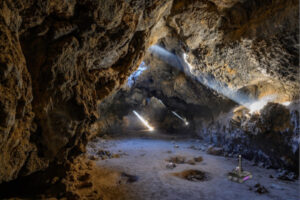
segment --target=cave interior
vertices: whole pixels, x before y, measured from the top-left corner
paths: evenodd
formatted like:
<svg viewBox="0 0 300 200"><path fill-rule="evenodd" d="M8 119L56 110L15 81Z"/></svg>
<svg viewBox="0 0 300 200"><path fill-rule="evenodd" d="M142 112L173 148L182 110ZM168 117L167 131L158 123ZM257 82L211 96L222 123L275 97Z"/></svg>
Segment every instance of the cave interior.
<svg viewBox="0 0 300 200"><path fill-rule="evenodd" d="M299 0L86 0L1 0L0 8L0 199L20 199L75 200L79 199L106 200L200 200L265 199L276 200L283 199L296 200L300 198L299 163L300 130L299 17Z"/></svg>

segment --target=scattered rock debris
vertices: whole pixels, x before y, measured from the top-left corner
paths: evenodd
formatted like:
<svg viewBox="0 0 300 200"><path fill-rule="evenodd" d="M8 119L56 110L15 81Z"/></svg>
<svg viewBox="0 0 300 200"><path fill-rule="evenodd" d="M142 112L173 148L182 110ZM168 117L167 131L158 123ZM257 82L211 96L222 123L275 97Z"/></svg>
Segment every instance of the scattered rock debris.
<svg viewBox="0 0 300 200"><path fill-rule="evenodd" d="M223 149L221 147L217 147L212 146L208 147L207 152L207 153L213 155L218 155L219 156L223 154Z"/></svg>
<svg viewBox="0 0 300 200"><path fill-rule="evenodd" d="M192 159L193 160L189 160L185 163L192 165L195 165L197 163Z"/></svg>
<svg viewBox="0 0 300 200"><path fill-rule="evenodd" d="M112 158L112 154L108 151L102 150L104 149L99 149L97 153L97 155L98 155L100 159L104 160L107 159Z"/></svg>
<svg viewBox="0 0 300 200"><path fill-rule="evenodd" d="M254 185L255 191L256 192L260 194L270 193L269 192L264 186L263 186L258 183Z"/></svg>
<svg viewBox="0 0 300 200"><path fill-rule="evenodd" d="M274 178L273 175L269 175L269 178Z"/></svg>
<svg viewBox="0 0 300 200"><path fill-rule="evenodd" d="M20 180L12 185L8 185L4 192L3 188L0 188L0 199L26 199L55 200L57 199L64 200L97 199L97 200L106 199L131 199L128 197L128 184L137 180L137 177L125 174L121 172L97 166L95 162L88 159L83 155L76 157L72 162L68 161L65 165L55 166L52 168L27 177L23 180ZM121 179L123 184L118 184ZM20 195L16 196L19 192Z"/></svg>
<svg viewBox="0 0 300 200"><path fill-rule="evenodd" d="M189 169L191 170L186 170L181 172L175 173L174 174L175 176L191 181L203 181L208 180L208 176L205 174L207 173L199 170Z"/></svg>
<svg viewBox="0 0 300 200"><path fill-rule="evenodd" d="M195 157L191 159L187 160L186 157L178 155L176 156L170 157L170 158L166 160L166 161L170 163L181 164L186 164L195 165L197 161L198 162L202 162L203 160L203 158L201 156Z"/></svg>
<svg viewBox="0 0 300 200"><path fill-rule="evenodd" d="M297 175L296 174L292 172L288 172L287 170L283 170L279 171L276 175L276 178L280 180L291 181L295 181L293 180L297 179Z"/></svg>
<svg viewBox="0 0 300 200"><path fill-rule="evenodd" d="M90 155L89 158L91 160L95 161L99 159L99 158L94 155Z"/></svg>
<svg viewBox="0 0 300 200"><path fill-rule="evenodd" d="M202 162L203 160L204 159L200 156L196 157L194 157L194 161L197 162Z"/></svg>
<svg viewBox="0 0 300 200"><path fill-rule="evenodd" d="M120 182L131 183L138 181L138 176L128 174L124 172L122 172L121 175L122 181Z"/></svg>
<svg viewBox="0 0 300 200"><path fill-rule="evenodd" d="M101 149L96 153L97 155L97 157L98 155L100 159L103 160L114 158L119 158L122 156L120 155L124 155L126 154L112 154L111 152ZM90 155L90 159L92 160L96 160L99 158L94 158L96 157L92 155L91 157Z"/></svg>
<svg viewBox="0 0 300 200"><path fill-rule="evenodd" d="M174 169L176 166L176 164L172 162L169 162L166 166L167 169Z"/></svg>
<svg viewBox="0 0 300 200"><path fill-rule="evenodd" d="M171 162L177 164L184 164L186 160L186 158L182 156L173 156L175 157L171 157L165 161Z"/></svg>

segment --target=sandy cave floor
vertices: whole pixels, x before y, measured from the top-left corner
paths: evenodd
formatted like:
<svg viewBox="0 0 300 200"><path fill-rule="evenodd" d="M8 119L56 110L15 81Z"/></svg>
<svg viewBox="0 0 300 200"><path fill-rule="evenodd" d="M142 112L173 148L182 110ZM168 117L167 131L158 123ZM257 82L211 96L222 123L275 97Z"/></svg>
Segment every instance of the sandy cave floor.
<svg viewBox="0 0 300 200"><path fill-rule="evenodd" d="M89 143L87 152L90 157L96 158L96 166L102 169L133 175L132 180L125 183L127 188L126 196L124 196L120 199L167 200L177 200L181 199L190 200L231 200L235 199L244 200L248 199L265 200L269 199L288 200L296 200L300 198L299 188L299 180L291 182L279 180L275 178L270 178L270 175L275 177L276 171L255 166L249 161L243 159L243 164L244 170L250 171L254 177L242 184L232 182L227 179L227 173L237 166L237 159L211 155L207 154L204 150L207 145L198 140L192 139L179 139L161 138L157 136L151 137L150 135L146 137L119 138L107 139L97 139ZM180 172L189 169L197 169L205 172L208 179L201 181L190 181L176 176L172 173ZM165 160L175 156L180 156L189 160L201 156L203 161L190 164L179 164L173 169L169 169L165 166L169 163ZM260 194L256 192L255 184L259 183L268 190L268 193ZM113 155L118 155L110 158L103 156L99 159L99 150L109 151Z"/></svg>

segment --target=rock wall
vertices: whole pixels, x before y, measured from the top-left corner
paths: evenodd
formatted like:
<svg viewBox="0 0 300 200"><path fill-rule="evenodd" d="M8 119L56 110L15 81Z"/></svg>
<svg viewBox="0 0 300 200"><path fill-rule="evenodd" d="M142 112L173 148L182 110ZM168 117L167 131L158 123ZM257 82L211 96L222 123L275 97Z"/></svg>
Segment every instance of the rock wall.
<svg viewBox="0 0 300 200"><path fill-rule="evenodd" d="M268 103L260 112L260 114L247 115L243 109L236 109L232 112L222 115L217 119L199 131L199 135L207 141L222 148L227 156L237 155L239 154L258 165L263 167L279 169L280 168L284 168L298 173L299 165L299 141L300 137L299 130L299 102L288 107L274 103Z"/></svg>
<svg viewBox="0 0 300 200"><path fill-rule="evenodd" d="M223 146L225 151L231 153L240 153L250 159L265 166L278 168L285 167L296 171L298 165L299 137L298 122L299 104L295 103L299 98L299 26L298 21L299 15L299 1L244 1L238 0L216 1L174 1L170 14L166 19L165 33L157 43L173 54L175 59L184 60L185 58L189 65L182 66L171 59L163 59L163 54L160 59L165 61L160 63L152 56L145 57L145 63L150 66L150 71L140 76L131 92L125 91L115 99L120 99L119 104L134 105L138 108L143 106L143 98L154 96L164 102L168 108L176 110L181 114L188 113L189 120L198 125L194 130L205 140L219 146ZM209 77L235 93L240 92L248 99L255 102L273 95L272 102L278 103L268 105L258 114L251 114L246 108L232 112L228 112L235 104L229 100L230 96L215 92L209 81L205 84L194 80ZM188 67L189 73L181 73L173 67ZM280 103L289 103L294 102L294 107L285 107ZM197 117L195 113L207 113L206 117ZM186 68L181 70L186 72Z"/></svg>
<svg viewBox="0 0 300 200"><path fill-rule="evenodd" d="M171 66L155 56L151 53L148 53L143 63L135 74L128 79L127 85L115 94L101 103L99 109L102 114L96 124L100 127L100 134L124 134L133 133L135 129L141 131L146 129L132 113L133 110L136 110L153 125L158 133L179 134L186 137L196 135L211 145L216 146L221 150L221 154L227 156L234 156L241 155L258 165L270 168L283 168L297 172L299 165L299 141L300 136L299 131L299 102L295 101L288 106L277 103L268 103L259 111L251 113L247 107L238 105L226 97L223 97L212 89L202 84L178 67ZM185 125L184 121L175 116L172 112L173 110L190 124ZM249 99L253 94L249 86L248 91Z"/></svg>
<svg viewBox="0 0 300 200"><path fill-rule="evenodd" d="M142 60L143 56L151 41L156 29L156 25L161 18L169 13L173 1L166 0L142 1L126 1L60 0L32 0L21 1L5 0L0 2L0 94L0 182L12 180L21 175L26 175L45 168L51 163L63 162L70 157L84 151L89 135L90 124L98 117L97 108L97 103L112 91L118 89L130 73L135 70Z"/></svg>
<svg viewBox="0 0 300 200"><path fill-rule="evenodd" d="M252 84L257 85L268 82L274 87L260 93L261 97L272 93L281 93L278 97L278 101L282 102L299 99L299 83L298 79L299 69L299 40L298 36L299 32L299 26L298 22L299 14L299 2L294 0L290 1L262 1L258 0L250 1L228 0L230 1L175 1L170 15L168 18L168 25L171 29L174 36L179 38L185 51L189 56L188 61L193 67L192 71L195 75L199 76L204 73L209 74L234 89L238 89Z"/></svg>
<svg viewBox="0 0 300 200"><path fill-rule="evenodd" d="M273 103L297 102L299 98L299 26L298 22L299 16L299 1L263 1L217 0L215 1L175 1L167 21L170 32L170 36L162 40L165 46L177 49L177 56L182 57L183 52L187 54L186 58L192 75L196 77L208 76L234 91L241 91L250 99L258 100L274 95ZM288 110L281 105L268 105L262 110L261 115L253 115L249 118L244 114L236 115L231 112L221 115L213 120L209 126L199 130L199 135L216 145L223 146L226 152L241 153L249 159L253 159L269 167L286 167L296 171L299 167L299 132L297 128L299 119L295 119L299 112L299 104L295 103L293 108ZM180 42L174 42L176 37Z"/></svg>
<svg viewBox="0 0 300 200"><path fill-rule="evenodd" d="M299 98L299 82L297 76L299 69L299 47L298 34L299 2L295 0L288 1L254 0L153 0L149 1L131 0L97 0L2 0L0 4L0 132L0 182L12 180L21 175L26 175L45 168L51 163L59 163L83 151L88 140L91 124L98 118L97 105L102 99L118 89L142 61L146 51L151 44L161 41L170 49L175 49L178 55L184 52L188 54L188 62L193 66L192 73L196 76L207 74L223 82L233 89L247 88L257 99L269 94L278 94L277 102L292 101ZM268 82L271 88L258 87Z"/></svg>

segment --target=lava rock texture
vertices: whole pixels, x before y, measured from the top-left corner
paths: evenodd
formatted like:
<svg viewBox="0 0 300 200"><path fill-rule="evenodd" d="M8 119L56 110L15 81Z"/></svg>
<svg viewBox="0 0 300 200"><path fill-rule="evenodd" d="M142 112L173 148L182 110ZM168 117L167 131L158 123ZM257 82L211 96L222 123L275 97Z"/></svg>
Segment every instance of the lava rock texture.
<svg viewBox="0 0 300 200"><path fill-rule="evenodd" d="M122 1L116 0L110 1L78 0L30 0L22 1L5 0L0 2L0 94L0 182L13 180L19 176L28 174L48 167L49 163L59 163L85 150L85 145L88 141L90 124L98 117L97 108L97 103L111 92L120 87L129 74L135 70L142 60L146 50L149 45L157 23L164 16L169 13L172 1L165 0L143 1Z"/></svg>
<svg viewBox="0 0 300 200"><path fill-rule="evenodd" d="M158 41L159 45L173 54L174 60L152 55L156 52L151 49L144 59L147 70L134 80L133 88L122 90L100 106L100 112L104 111L100 121L100 128L115 127L116 123L126 125L123 116L127 114L133 109L138 109L157 126L168 131L189 132L194 131L203 139L217 146L222 147L226 155L240 154L256 163L266 167L283 168L298 171L299 165L299 40L299 1L228 0L194 1L186 1L174 0L171 12L164 20L164 33ZM260 114L252 114L244 107L234 109L235 103L241 103L230 101L231 96L214 91L209 82L201 81L203 77L207 77L234 92L241 92L249 99L256 101L271 96L274 103L270 103L261 110ZM173 110L187 118L190 123L189 127L182 126L183 122L165 110ZM160 109L164 114L154 115L150 112L156 109L160 99L165 107ZM188 69L175 63L181 62L185 59L189 64ZM280 104L287 102L293 102L287 107ZM120 125L115 131L122 130ZM108 133L115 130L109 129Z"/></svg>
<svg viewBox="0 0 300 200"><path fill-rule="evenodd" d="M84 151L87 142L94 127L92 125L99 116L98 105L103 99L121 87L131 73L140 65L149 46L159 42L179 56L184 52L188 55L188 61L193 67L190 72L196 77L206 74L215 78L233 89L246 91L255 98L259 99L267 95L277 93L276 102L293 101L299 99L299 83L297 75L299 71L299 24L299 2L295 0L163 0L24 0L2 0L0 4L0 155L0 182L13 180L22 175L27 175L46 168L52 163L62 163ZM203 95L201 106L208 108L204 103L219 102L217 94L211 92ZM171 105L184 105L187 99L173 94L175 100L167 102ZM267 130L281 131L283 127L271 123ZM190 90L180 88L184 80L177 80L178 91ZM295 123L299 125L299 117L294 117ZM193 85L205 91L210 89ZM252 128L244 126L248 131ZM213 110L210 115L215 117ZM212 95L211 99L206 95Z"/></svg>
<svg viewBox="0 0 300 200"><path fill-rule="evenodd" d="M298 79L299 67L299 40L298 36L299 32L299 26L298 22L299 14L298 1L286 1L280 0L276 1L266 0L262 1L258 0L251 1L239 0L219 1L175 1L171 14L168 18L168 24L172 31L183 43L186 51L190 51L188 60L193 66L192 72L196 75L207 73L226 84L230 87L236 89L249 86L253 84L260 87L257 88L256 95L260 98L268 93L282 93L278 96L278 100L285 101L299 99L299 83ZM263 89L266 84L270 82L273 88Z"/></svg>

